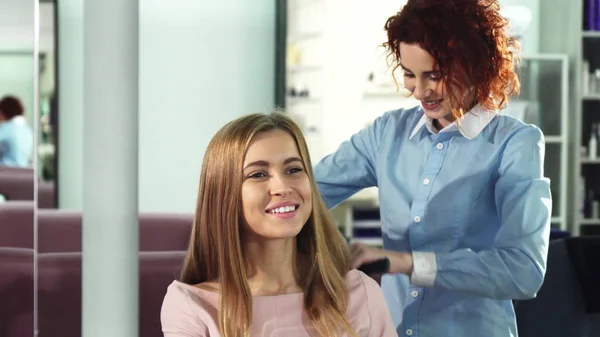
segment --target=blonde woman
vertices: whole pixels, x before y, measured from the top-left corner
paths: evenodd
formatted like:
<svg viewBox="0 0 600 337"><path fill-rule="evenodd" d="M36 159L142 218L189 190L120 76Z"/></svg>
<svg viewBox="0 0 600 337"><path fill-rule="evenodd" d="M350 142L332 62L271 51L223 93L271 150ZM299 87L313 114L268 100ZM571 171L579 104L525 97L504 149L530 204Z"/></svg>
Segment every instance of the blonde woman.
<svg viewBox="0 0 600 337"><path fill-rule="evenodd" d="M360 271L351 270L348 249L319 194L315 182L305 140L297 125L282 113L248 115L225 125L212 139L205 154L200 181L198 203L188 251L180 279L169 286L161 312L162 327L165 337L185 336L202 337L280 336L293 337L316 336L398 336L379 285Z"/></svg>

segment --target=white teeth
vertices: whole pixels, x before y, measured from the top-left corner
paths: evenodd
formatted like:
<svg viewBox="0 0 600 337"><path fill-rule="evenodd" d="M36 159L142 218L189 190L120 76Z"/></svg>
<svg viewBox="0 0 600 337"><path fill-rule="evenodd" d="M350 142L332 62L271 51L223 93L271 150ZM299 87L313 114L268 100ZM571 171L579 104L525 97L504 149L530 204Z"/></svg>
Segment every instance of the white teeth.
<svg viewBox="0 0 600 337"><path fill-rule="evenodd" d="M439 100L429 101L425 101L426 104L431 105L436 104L442 101L444 99L437 99Z"/></svg>
<svg viewBox="0 0 600 337"><path fill-rule="evenodd" d="M296 206L286 206L282 207L276 208L270 211L269 213L273 214L278 213L284 213L291 212L296 210Z"/></svg>

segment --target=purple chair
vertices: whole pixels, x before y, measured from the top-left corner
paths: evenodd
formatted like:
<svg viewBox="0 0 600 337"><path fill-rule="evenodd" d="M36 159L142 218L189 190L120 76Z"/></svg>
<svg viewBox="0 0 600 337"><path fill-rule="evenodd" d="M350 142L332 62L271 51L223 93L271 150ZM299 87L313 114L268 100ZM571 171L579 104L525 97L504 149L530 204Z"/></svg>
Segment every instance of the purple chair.
<svg viewBox="0 0 600 337"><path fill-rule="evenodd" d="M82 299L81 262L81 253L48 253L38 255L38 268L39 272L38 285L38 329L41 337L81 337L81 303ZM178 252L139 252L140 271L139 316L140 331L139 335L145 337L163 337L160 322L160 310L167 287L173 280L178 278L185 254L182 250Z"/></svg>
<svg viewBox="0 0 600 337"><path fill-rule="evenodd" d="M48 253L82 252L82 230L81 223L82 221L80 212L51 209L39 209L37 212L37 231L38 235L37 250L39 254Z"/></svg>
<svg viewBox="0 0 600 337"><path fill-rule="evenodd" d="M31 201L11 201L0 203L0 247L9 247L33 249L34 239L34 203Z"/></svg>
<svg viewBox="0 0 600 337"><path fill-rule="evenodd" d="M160 321L160 312L167 287L176 279L179 279L179 275L182 267L186 252L182 251L166 252L144 252L140 253L140 281L139 285L140 289L139 310L140 320L139 335L146 337L163 337Z"/></svg>
<svg viewBox="0 0 600 337"><path fill-rule="evenodd" d="M81 337L82 295L81 253L57 253L55 254L38 254L38 281L37 285L38 299L38 329L40 336Z"/></svg>
<svg viewBox="0 0 600 337"><path fill-rule="evenodd" d="M183 251L187 249L193 218L193 214L172 214L144 213L139 215L139 251ZM38 253L81 252L82 242L81 212L68 211L53 209L41 210L37 211L38 225Z"/></svg>
<svg viewBox="0 0 600 337"><path fill-rule="evenodd" d="M34 186L35 174L33 168L19 168L0 166L0 195L3 195L5 200L34 200Z"/></svg>
<svg viewBox="0 0 600 337"><path fill-rule="evenodd" d="M54 182L39 180L37 188L38 190L38 209L51 209L56 208L55 199L55 191Z"/></svg>
<svg viewBox="0 0 600 337"><path fill-rule="evenodd" d="M187 250L193 221L193 214L161 213L141 213L139 217L140 233L139 249L141 252L146 251L183 251Z"/></svg>
<svg viewBox="0 0 600 337"><path fill-rule="evenodd" d="M34 251L31 249L0 247L0 336L5 337L30 337L34 335Z"/></svg>

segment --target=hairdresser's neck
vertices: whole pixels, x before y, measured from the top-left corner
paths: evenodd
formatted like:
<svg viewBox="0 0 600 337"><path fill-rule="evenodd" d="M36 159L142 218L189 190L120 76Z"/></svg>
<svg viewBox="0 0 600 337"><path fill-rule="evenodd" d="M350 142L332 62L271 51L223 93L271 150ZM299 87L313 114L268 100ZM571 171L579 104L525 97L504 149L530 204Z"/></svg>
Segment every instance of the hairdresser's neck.
<svg viewBox="0 0 600 337"><path fill-rule="evenodd" d="M456 117L453 115L451 111L448 111L445 117L438 119L433 120L433 124L435 128L439 131L441 130L452 123L456 120ZM465 114L468 113L477 105L477 100L473 99L468 103L466 105L466 109L464 112Z"/></svg>
<svg viewBox="0 0 600 337"><path fill-rule="evenodd" d="M296 242L295 238L277 240L253 239L249 238L244 245L244 253L250 262L252 266L248 281L252 295L257 296L273 295L300 292L301 290L297 283L295 272L297 263L296 258Z"/></svg>

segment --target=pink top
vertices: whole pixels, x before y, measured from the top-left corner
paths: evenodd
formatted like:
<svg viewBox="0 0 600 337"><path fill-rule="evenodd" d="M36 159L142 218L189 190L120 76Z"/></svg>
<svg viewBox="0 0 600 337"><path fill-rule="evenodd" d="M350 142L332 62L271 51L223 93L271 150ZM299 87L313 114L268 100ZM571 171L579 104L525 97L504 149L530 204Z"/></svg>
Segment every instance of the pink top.
<svg viewBox="0 0 600 337"><path fill-rule="evenodd" d="M175 281L168 288L162 305L161 316L162 329L165 337L220 337L217 311L220 294ZM381 289L377 282L358 270L352 270L347 274L346 281L349 292L349 305L347 311L347 318L360 337L398 337ZM307 337L311 335L303 323L303 316L306 320L303 308L303 293L293 293L271 296L253 296L253 314L251 326L251 337Z"/></svg>

